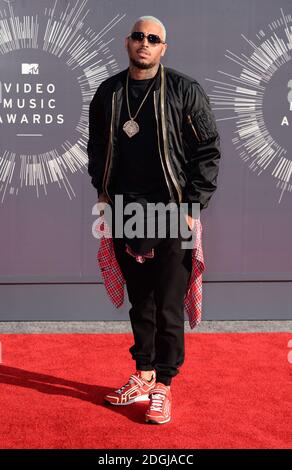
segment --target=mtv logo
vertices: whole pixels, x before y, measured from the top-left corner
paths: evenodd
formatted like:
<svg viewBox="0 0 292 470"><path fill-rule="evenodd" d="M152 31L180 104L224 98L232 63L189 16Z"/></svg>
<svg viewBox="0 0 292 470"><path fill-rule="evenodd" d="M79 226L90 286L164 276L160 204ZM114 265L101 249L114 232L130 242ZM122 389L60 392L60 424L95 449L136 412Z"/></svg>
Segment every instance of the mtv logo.
<svg viewBox="0 0 292 470"><path fill-rule="evenodd" d="M39 74L39 64L32 64L22 63L21 73L24 74Z"/></svg>

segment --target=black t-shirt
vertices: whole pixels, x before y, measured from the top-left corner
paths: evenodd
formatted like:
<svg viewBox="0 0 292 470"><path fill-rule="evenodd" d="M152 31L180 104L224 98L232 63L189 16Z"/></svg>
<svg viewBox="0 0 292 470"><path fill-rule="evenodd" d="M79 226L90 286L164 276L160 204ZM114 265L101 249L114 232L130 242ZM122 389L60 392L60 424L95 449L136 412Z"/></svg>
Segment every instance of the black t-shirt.
<svg viewBox="0 0 292 470"><path fill-rule="evenodd" d="M121 112L118 139L118 166L116 174L116 194L123 194L126 199L127 194L132 199L143 197L150 201L168 201L170 196L163 170L159 152L157 130L157 124L155 114L153 94L155 77L149 79L137 80L129 77L129 104L131 116L134 117L151 84L151 89L138 114L134 120L139 124L139 132L129 138L123 129L124 123L130 119L127 106L126 93L126 85L124 88L123 102Z"/></svg>

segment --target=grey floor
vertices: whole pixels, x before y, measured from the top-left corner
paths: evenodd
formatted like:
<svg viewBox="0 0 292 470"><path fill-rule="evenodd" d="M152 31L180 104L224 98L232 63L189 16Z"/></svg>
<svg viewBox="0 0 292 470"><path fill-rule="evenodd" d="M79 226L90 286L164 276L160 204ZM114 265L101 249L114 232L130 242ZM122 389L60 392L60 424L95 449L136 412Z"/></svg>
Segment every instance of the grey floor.
<svg viewBox="0 0 292 470"><path fill-rule="evenodd" d="M99 333L122 333L131 332L131 325L129 321L107 321L85 322L31 322L16 321L12 322L0 322L0 334L9 333ZM212 333L219 332L292 332L292 321L288 320L278 321L202 321L200 325L191 330L188 321L185 322L185 332L197 333L204 332Z"/></svg>

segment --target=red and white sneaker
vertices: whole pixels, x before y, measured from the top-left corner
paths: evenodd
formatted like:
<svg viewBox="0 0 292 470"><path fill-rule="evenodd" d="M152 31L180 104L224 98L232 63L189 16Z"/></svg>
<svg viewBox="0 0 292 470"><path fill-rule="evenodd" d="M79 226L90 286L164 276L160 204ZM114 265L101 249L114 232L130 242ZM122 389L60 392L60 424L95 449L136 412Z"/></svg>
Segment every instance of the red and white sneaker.
<svg viewBox="0 0 292 470"><path fill-rule="evenodd" d="M157 382L155 387L150 391L149 395L150 399L150 403L145 415L145 421L149 423L156 424L161 424L169 422L171 419L171 406L172 398L170 388L163 384L164 383Z"/></svg>
<svg viewBox="0 0 292 470"><path fill-rule="evenodd" d="M156 372L154 369L152 379L150 382L145 379L141 378L141 371L137 370L131 375L127 383L118 389L104 396L105 402L114 405L127 405L136 402L144 401L149 400L149 392L155 387L156 379Z"/></svg>

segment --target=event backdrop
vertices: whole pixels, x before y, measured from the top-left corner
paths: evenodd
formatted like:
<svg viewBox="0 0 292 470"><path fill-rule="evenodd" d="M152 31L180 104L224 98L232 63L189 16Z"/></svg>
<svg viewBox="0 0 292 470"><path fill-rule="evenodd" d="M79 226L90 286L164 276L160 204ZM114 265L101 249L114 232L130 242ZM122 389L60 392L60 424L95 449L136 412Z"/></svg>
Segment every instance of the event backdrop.
<svg viewBox="0 0 292 470"><path fill-rule="evenodd" d="M291 228L292 184L292 0L283 0L279 3L272 0L180 0L157 1L123 0L0 0L0 289L1 297L0 318L4 320L127 319L127 305L119 312L112 307L106 297L96 259L99 242L91 233L96 216L91 213L97 197L87 172L88 108L93 95L101 81L129 66L124 39L136 18L142 15L155 15L166 25L168 49L162 63L195 78L202 84L210 98L221 136L222 157L217 189L207 209L202 212L203 243L206 266L204 277L204 319L273 318L290 318L290 296L292 276Z"/></svg>

